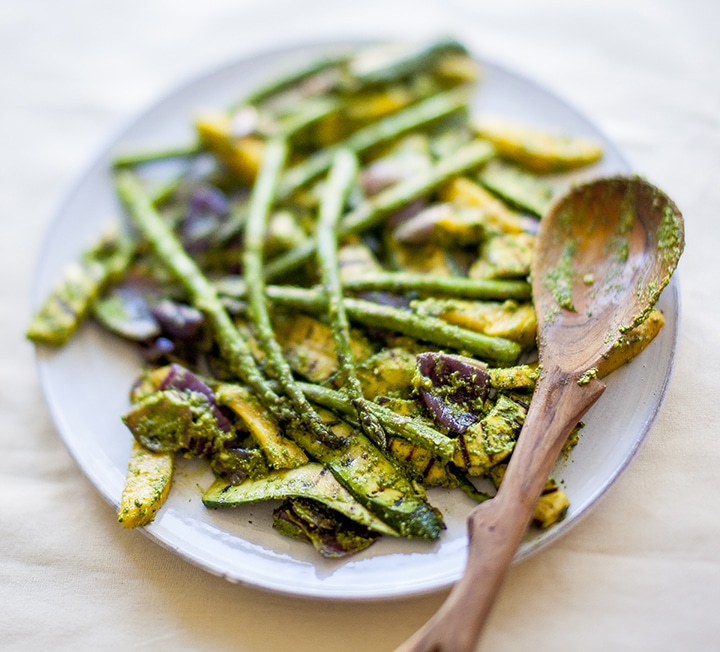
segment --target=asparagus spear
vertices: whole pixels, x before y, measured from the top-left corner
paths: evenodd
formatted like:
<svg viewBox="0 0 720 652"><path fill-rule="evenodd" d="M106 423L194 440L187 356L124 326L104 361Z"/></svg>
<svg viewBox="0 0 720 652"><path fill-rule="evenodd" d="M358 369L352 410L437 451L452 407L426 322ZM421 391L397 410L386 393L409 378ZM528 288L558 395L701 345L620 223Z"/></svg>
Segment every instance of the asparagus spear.
<svg viewBox="0 0 720 652"><path fill-rule="evenodd" d="M444 277L408 272L386 271L371 271L359 276L343 280L343 287L347 292L384 291L399 294L416 291L419 295L444 296L466 299L485 300L503 300L510 299L518 301L530 300L531 296L530 284L524 280L506 279L480 279L454 276ZM229 276L215 284L224 292L233 295L244 292L244 285L237 277Z"/></svg>
<svg viewBox="0 0 720 652"><path fill-rule="evenodd" d="M422 294L451 296L469 299L490 300L512 299L522 301L531 299L531 288L528 282L521 280L478 279L462 277L445 277L407 272L373 272L344 281L344 289L356 292L365 291L387 291L395 293L416 292Z"/></svg>
<svg viewBox="0 0 720 652"><path fill-rule="evenodd" d="M546 213L553 199L554 193L553 187L544 179L503 161L497 160L485 167L477 178L483 186L512 206L531 213L540 218Z"/></svg>
<svg viewBox="0 0 720 652"><path fill-rule="evenodd" d="M339 109L341 102L338 98L330 97L325 98L319 98L307 101L303 111L298 112L282 120L278 121L275 131L275 136L280 137L291 138Z"/></svg>
<svg viewBox="0 0 720 652"><path fill-rule="evenodd" d="M442 347L448 347L501 363L514 363L521 352L522 347L516 342L503 338L489 336L454 325L435 317L420 315L404 310L360 299L345 298L343 302L351 320L370 326L399 332L419 340L431 342ZM273 302L317 312L324 308L323 296L313 291L300 288L269 286L266 294Z"/></svg>
<svg viewBox="0 0 720 652"><path fill-rule="evenodd" d="M130 151L119 155L114 158L112 163L115 169L127 168L149 163L178 158L190 158L201 153L203 149L199 142L190 144L146 151Z"/></svg>
<svg viewBox="0 0 720 652"><path fill-rule="evenodd" d="M388 83L433 67L437 61L450 54L459 54L468 55L467 49L460 43L453 39L442 39L425 46L402 54L383 64L362 69L362 57L358 57L353 61L360 64L354 67L351 61L351 71L355 80L363 85L380 84Z"/></svg>
<svg viewBox="0 0 720 652"><path fill-rule="evenodd" d="M323 71L337 66L348 60L350 53L330 55L314 61L298 70L277 78L265 85L259 87L231 105L231 112L243 106L259 104L282 92Z"/></svg>
<svg viewBox="0 0 720 652"><path fill-rule="evenodd" d="M124 170L116 174L116 188L120 198L127 208L133 222L159 258L184 286L195 306L206 315L213 328L222 353L230 368L244 383L250 387L265 406L283 419L291 418L291 413L263 376L256 364L248 345L241 336L219 298L214 288L182 246L175 235L155 209L136 176L130 171Z"/></svg>
<svg viewBox="0 0 720 652"><path fill-rule="evenodd" d="M267 227L268 215L274 201L277 183L287 155L287 145L284 140L276 139L267 143L258 177L251 195L250 210L244 236L243 266L248 290L248 300L249 314L256 331L257 338L285 394L291 401L299 418L320 441L329 446L336 446L342 443L325 425L295 383L291 370L275 337L265 298L265 282L263 276L263 251Z"/></svg>
<svg viewBox="0 0 720 652"><path fill-rule="evenodd" d="M492 146L483 141L474 141L456 150L454 154L441 160L426 172L415 176L394 185L367 200L345 216L338 227L338 237L344 237L351 234L357 234L370 229L382 222L386 217L415 199L427 195L452 178L480 166L491 158L495 152ZM266 265L265 274L267 279L277 278L294 270L312 257L315 251L315 242L309 240L280 256Z"/></svg>
<svg viewBox="0 0 720 652"><path fill-rule="evenodd" d="M420 340L451 348L500 363L513 363L522 351L521 345L511 340L499 337L490 336L451 324L441 319L427 315L420 315L404 310L360 299L345 297L343 301L344 307L351 321L398 332ZM326 308L325 296L318 290L291 286L267 285L265 289L267 298L274 304L298 309L313 313L322 313ZM221 286L219 292L225 296L238 299L246 296L246 287L244 282L228 283Z"/></svg>
<svg viewBox="0 0 720 652"><path fill-rule="evenodd" d="M335 156L333 162L321 201L319 221L317 227L317 258L327 305L327 311L332 329L336 355L345 385L358 420L365 434L375 443L383 449L388 445L385 432L381 424L369 408L356 373L354 357L351 348L349 324L343 301L343 290L339 272L337 233L337 224L357 174L358 162L354 154L348 150L339 150Z"/></svg>
<svg viewBox="0 0 720 652"><path fill-rule="evenodd" d="M371 401L367 401L367 407L388 433L401 437L406 440L429 451L445 462L450 460L455 453L455 445L452 439L417 419L400 414ZM354 416L355 410L347 396L343 393L317 384L300 382L297 384L308 398L319 405L350 418Z"/></svg>

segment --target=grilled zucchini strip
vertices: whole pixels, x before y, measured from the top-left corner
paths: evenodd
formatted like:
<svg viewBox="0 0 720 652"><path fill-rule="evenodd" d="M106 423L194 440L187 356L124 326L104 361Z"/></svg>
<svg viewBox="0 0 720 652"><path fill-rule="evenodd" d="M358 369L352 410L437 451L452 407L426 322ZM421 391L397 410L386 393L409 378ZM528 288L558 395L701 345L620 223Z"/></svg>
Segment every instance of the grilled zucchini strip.
<svg viewBox="0 0 720 652"><path fill-rule="evenodd" d="M361 431L353 431L352 427L328 411L318 410L328 427L334 431L337 437L347 442L343 447L331 448L314 439L307 431L297 428L292 438L299 443L310 456L329 468L337 479L360 503L404 537L436 539L444 527L441 517L417 492L415 486L390 458L381 452Z"/></svg>
<svg viewBox="0 0 720 652"><path fill-rule="evenodd" d="M317 501L374 531L393 536L398 536L397 532L365 508L341 485L326 467L318 463L309 463L291 470L274 471L262 478L255 480L247 480L236 486L220 480L215 481L203 495L202 499L205 506L212 508L235 507L256 502L294 497L308 498Z"/></svg>

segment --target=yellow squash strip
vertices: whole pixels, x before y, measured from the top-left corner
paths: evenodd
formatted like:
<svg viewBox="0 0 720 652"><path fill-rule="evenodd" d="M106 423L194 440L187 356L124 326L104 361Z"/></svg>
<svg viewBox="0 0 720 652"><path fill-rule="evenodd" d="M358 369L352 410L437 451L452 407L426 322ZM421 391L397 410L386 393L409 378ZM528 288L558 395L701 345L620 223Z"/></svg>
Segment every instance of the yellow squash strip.
<svg viewBox="0 0 720 652"><path fill-rule="evenodd" d="M623 336L617 343L609 355L598 368L598 377L604 377L633 359L654 339L664 324L664 316L660 310L654 309L643 322Z"/></svg>
<svg viewBox="0 0 720 652"><path fill-rule="evenodd" d="M493 144L501 156L528 170L538 173L547 173L565 171L588 165L600 159L603 153L601 145L592 139L579 136L562 134L532 127L500 117L492 116L480 116L472 122L477 135Z"/></svg>
<svg viewBox="0 0 720 652"><path fill-rule="evenodd" d="M157 453L151 452L142 447L137 441L133 440L125 486L122 494L120 506L118 512L118 522L128 529L143 526L151 522L166 499L171 486L174 468L174 453Z"/></svg>
<svg viewBox="0 0 720 652"><path fill-rule="evenodd" d="M440 199L450 202L460 207L470 207L479 208L484 211L488 230L500 233L520 233L524 231L521 216L510 208L494 195L479 184L466 177L457 177L445 186L440 193Z"/></svg>
<svg viewBox="0 0 720 652"><path fill-rule="evenodd" d="M534 308L531 303L519 303L512 300L501 302L490 302L455 299L427 299L413 302L412 307L420 314L434 316L454 325L490 336L508 339L528 348L535 344L537 328L537 320Z"/></svg>
<svg viewBox="0 0 720 652"><path fill-rule="evenodd" d="M227 406L240 417L251 432L255 440L263 451L270 466L276 469L284 469L297 467L307 463L308 458L299 446L284 436L277 422L267 410L255 399L250 391L238 385L223 385L214 392L219 404Z"/></svg>
<svg viewBox="0 0 720 652"><path fill-rule="evenodd" d="M227 113L207 113L197 119L195 125L200 141L244 183L250 185L254 182L258 172L264 148L262 139L252 136L236 138L232 134L232 119Z"/></svg>

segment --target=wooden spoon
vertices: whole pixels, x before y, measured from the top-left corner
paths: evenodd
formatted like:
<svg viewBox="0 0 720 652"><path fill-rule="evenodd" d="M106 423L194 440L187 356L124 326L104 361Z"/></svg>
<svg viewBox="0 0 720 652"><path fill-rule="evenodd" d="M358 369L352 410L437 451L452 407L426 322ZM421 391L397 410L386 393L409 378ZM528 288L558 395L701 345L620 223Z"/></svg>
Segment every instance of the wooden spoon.
<svg viewBox="0 0 720 652"><path fill-rule="evenodd" d="M530 521L540 495L555 462L570 432L606 388L596 377L598 366L626 331L640 323L651 310L676 267L684 246L684 228L681 214L671 200L657 188L638 177L612 177L578 186L558 200L541 222L532 269L532 287L538 319L541 373L524 426L496 497L474 508L468 519L469 547L466 571L438 611L425 626L398 648L397 652L470 652L475 650L495 598Z"/></svg>

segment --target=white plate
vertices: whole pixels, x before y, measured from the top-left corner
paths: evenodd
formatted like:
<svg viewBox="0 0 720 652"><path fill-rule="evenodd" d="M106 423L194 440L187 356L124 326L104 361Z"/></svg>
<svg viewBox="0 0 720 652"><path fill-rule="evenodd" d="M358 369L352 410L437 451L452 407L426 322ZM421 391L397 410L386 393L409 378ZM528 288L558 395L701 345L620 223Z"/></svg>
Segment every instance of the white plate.
<svg viewBox="0 0 720 652"><path fill-rule="evenodd" d="M201 462L181 463L170 497L154 522L141 531L183 558L229 580L290 594L329 598L363 599L410 595L446 587L461 576L466 558L465 516L474 504L459 491L431 491L430 499L442 512L448 527L439 541L431 543L384 538L366 551L346 561L325 561L308 546L281 536L271 528L271 506L267 504L213 512L203 507L200 488L209 485L212 475ZM328 44L287 48L240 61L192 81L145 111L100 154L63 202L52 225L39 262L33 300L37 307L66 263L87 246L120 212L110 184L109 165L113 154L136 147L151 148L187 142L192 138L191 118L199 108L227 106L240 95L279 72L293 70L308 60L343 46ZM59 351L38 350L39 372L46 398L59 431L75 461L112 508L106 517L113 520L124 482L131 437L119 418L127 407L128 390L141 364L134 351L88 323L67 347ZM679 306L677 284L673 282L660 300L667 324L649 350L609 379L606 393L587 415L585 430L569 461L560 463L554 474L569 495L572 504L566 520L545 532L529 532L516 558L527 557L567 531L595 503L628 464L650 428L662 402L674 360ZM602 162L581 174L597 175L630 171L616 147L582 115L553 94L516 74L485 60L483 80L475 107L566 131L594 136L604 143L606 154ZM118 524L118 536L126 536Z"/></svg>

